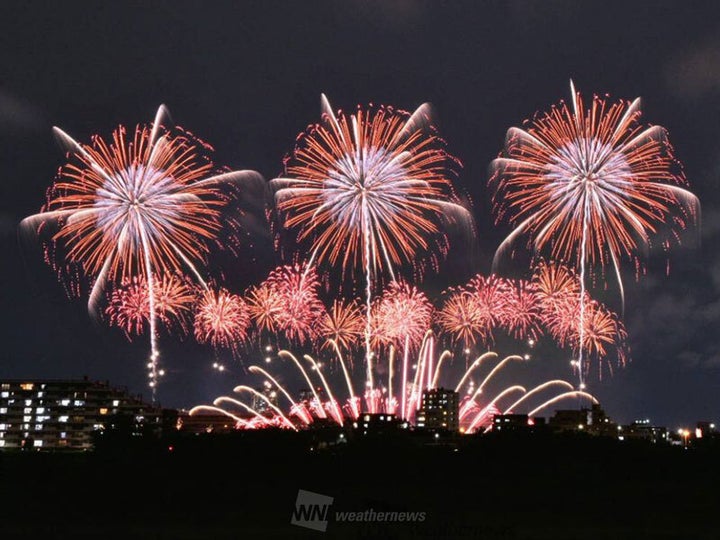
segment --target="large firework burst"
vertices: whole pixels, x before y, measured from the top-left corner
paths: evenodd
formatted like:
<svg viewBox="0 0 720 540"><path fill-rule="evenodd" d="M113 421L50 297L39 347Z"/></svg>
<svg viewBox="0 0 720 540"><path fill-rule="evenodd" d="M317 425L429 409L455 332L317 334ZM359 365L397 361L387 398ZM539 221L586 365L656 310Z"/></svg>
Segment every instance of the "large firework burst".
<svg viewBox="0 0 720 540"><path fill-rule="evenodd" d="M208 251L208 241L213 240L220 227L219 214L225 200L219 188L220 183L243 181L262 183L262 177L251 171L217 172L207 156L209 146L181 130L169 130L169 116L165 107L160 106L152 126L138 126L130 137L122 126L115 130L109 143L98 136L93 137L91 146L78 143L59 128L53 128L59 139L69 150L69 163L60 170L59 178L50 191L47 203L42 212L24 219L23 226L36 229L50 220L59 226L51 241L67 245L67 261L80 265L87 276L95 279L88 303L92 313L106 282L141 276L146 280L149 292L151 355L150 385L154 388L158 355L156 340L156 313L153 275L181 272L186 269L204 284L197 267Z"/></svg>
<svg viewBox="0 0 720 540"><path fill-rule="evenodd" d="M520 235L526 235L535 252L549 251L553 259L575 262L580 269L580 299L584 296L586 267L613 267L623 297L620 261L625 257L640 265L640 253L649 249L654 237L661 233L667 236L662 241L665 245L699 216L699 200L684 187L687 183L673 154L666 132L660 125L647 127L640 124L640 101L610 103L594 95L590 108L586 109L571 81L572 107L563 103L533 120L527 130L512 128L508 131L503 155L493 161L491 183L495 188L494 203L497 221L509 221L515 228L496 251L496 261ZM578 327L582 344L586 302L580 301ZM580 356L578 362L582 379L582 346Z"/></svg>
<svg viewBox="0 0 720 540"><path fill-rule="evenodd" d="M682 187L687 184L675 159L665 130L659 126L646 127L640 124L640 99L611 104L595 95L590 109L585 109L582 99L571 83L572 108L563 103L535 119L527 130L512 128L508 131L504 154L493 161L491 183L495 188L495 210L498 221L508 221L516 227L496 252L498 256L520 235L527 235L536 251L550 250L553 259L604 266L612 264L618 274L621 257L637 260L639 251L649 248L652 235L671 226L676 230L684 228L696 218L699 207L698 198Z"/></svg>
<svg viewBox="0 0 720 540"><path fill-rule="evenodd" d="M417 254L435 256L433 245L443 254L448 248L441 226L444 222L454 222L471 230L471 214L456 202L449 179L455 160L444 149L444 143L435 133L429 121L429 106L425 103L411 115L384 106L373 111L358 108L355 115L335 114L324 94L322 98L323 120L299 137L296 150L286 166L286 177L271 180L279 211L287 228L300 227L299 240L312 239L311 263L327 261L333 265L340 263L345 272L361 267L365 277L366 315L365 344L368 379L372 385L372 360L370 350L372 279L385 270L395 280L395 268L404 264L421 267L424 260Z"/></svg>
<svg viewBox="0 0 720 540"><path fill-rule="evenodd" d="M312 238L313 253L319 262L341 263L344 269L369 268L374 274L384 269L394 276L394 269L403 264L418 264L417 254L430 252L431 245L441 239L441 221L448 218L467 224L471 220L469 212L455 202L449 177L456 162L443 148L443 144L429 125L429 106L423 104L412 116L385 106L374 111L358 109L355 115L336 115L323 94L323 122L313 127L300 137L298 146L286 168L287 176L270 181L276 192L276 199L286 227L301 227L299 239Z"/></svg>

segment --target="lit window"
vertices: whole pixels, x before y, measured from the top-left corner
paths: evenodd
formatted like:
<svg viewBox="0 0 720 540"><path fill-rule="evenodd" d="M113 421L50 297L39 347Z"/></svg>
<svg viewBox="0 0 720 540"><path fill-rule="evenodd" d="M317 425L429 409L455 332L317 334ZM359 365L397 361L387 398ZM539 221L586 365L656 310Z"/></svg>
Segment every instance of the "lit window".
<svg viewBox="0 0 720 540"><path fill-rule="evenodd" d="M32 408L28 407L26 408L24 408L24 414L31 414L32 412Z"/></svg>
<svg viewBox="0 0 720 540"><path fill-rule="evenodd" d="M30 422L31 418L31 416L24 416L23 418L23 422Z"/></svg>
<svg viewBox="0 0 720 540"><path fill-rule="evenodd" d="M1 386L2 390L9 390L10 387L9 383L3 383Z"/></svg>
<svg viewBox="0 0 720 540"><path fill-rule="evenodd" d="M60 438L63 439L65 439L67 437L67 433L65 432L61 432L60 434Z"/></svg>
<svg viewBox="0 0 720 540"><path fill-rule="evenodd" d="M42 398L44 396L44 392L41 391L37 393L37 397Z"/></svg>
<svg viewBox="0 0 720 540"><path fill-rule="evenodd" d="M0 447L4 447L5 446L5 442L4 440L0 440Z"/></svg>
<svg viewBox="0 0 720 540"><path fill-rule="evenodd" d="M100 415L106 415L108 411L108 409L106 408L100 408L99 413L100 411Z"/></svg>
<svg viewBox="0 0 720 540"><path fill-rule="evenodd" d="M58 422L64 423L68 422L68 416L66 415L62 416L60 416L58 420L60 421Z"/></svg>
<svg viewBox="0 0 720 540"><path fill-rule="evenodd" d="M118 400L113 400L112 404L113 406L114 407L120 406L119 405L120 401Z"/></svg>
<svg viewBox="0 0 720 540"><path fill-rule="evenodd" d="M34 447L42 447L43 445L43 441L41 440L35 440L34 443Z"/></svg>
<svg viewBox="0 0 720 540"><path fill-rule="evenodd" d="M7 408L3 408L5 407L1 408L0 409L0 414L6 414L7 412Z"/></svg>
<svg viewBox="0 0 720 540"><path fill-rule="evenodd" d="M32 383L24 383L20 385L20 386L22 390L33 390L34 386L34 384Z"/></svg>
<svg viewBox="0 0 720 540"><path fill-rule="evenodd" d="M84 405L84 401L80 400L75 400L74 403L75 406L82 406Z"/></svg>
<svg viewBox="0 0 720 540"><path fill-rule="evenodd" d="M9 392L2 392L1 394L0 392L0 397L5 398L9 397Z"/></svg>
<svg viewBox="0 0 720 540"><path fill-rule="evenodd" d="M60 405L64 406L68 406L70 404L70 400L68 399L64 399L60 401Z"/></svg>
<svg viewBox="0 0 720 540"><path fill-rule="evenodd" d="M44 407L40 407L36 409L36 414L43 414L45 412L45 408Z"/></svg>
<svg viewBox="0 0 720 540"><path fill-rule="evenodd" d="M41 431L43 427L43 425L41 424L36 424L35 427L35 431Z"/></svg>
<svg viewBox="0 0 720 540"><path fill-rule="evenodd" d="M32 400L30 399L26 399L25 402L25 406L31 406L32 404Z"/></svg>
<svg viewBox="0 0 720 540"><path fill-rule="evenodd" d="M7 424L3 424L5 423L1 424L0 425L0 430L5 430L7 428Z"/></svg>

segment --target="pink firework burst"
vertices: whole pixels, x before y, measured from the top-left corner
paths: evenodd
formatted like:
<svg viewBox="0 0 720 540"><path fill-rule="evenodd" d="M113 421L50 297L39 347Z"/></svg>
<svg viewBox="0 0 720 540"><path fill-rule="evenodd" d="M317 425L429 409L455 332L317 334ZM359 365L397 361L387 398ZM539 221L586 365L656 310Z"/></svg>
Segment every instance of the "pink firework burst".
<svg viewBox="0 0 720 540"><path fill-rule="evenodd" d="M487 318L473 294L463 288L453 291L437 313L436 321L443 333L452 337L453 341L468 346L474 345L479 337L485 335L487 328Z"/></svg>
<svg viewBox="0 0 720 540"><path fill-rule="evenodd" d="M198 303L196 310L194 332L196 340L200 343L209 343L215 348L223 348L231 350L233 354L237 354L239 345L247 341L250 322L250 316L247 304L241 297L221 288L217 291L209 290L204 291Z"/></svg>
<svg viewBox="0 0 720 540"><path fill-rule="evenodd" d="M478 274L469 283L467 289L473 297L485 326L485 330L481 335L482 340L486 345L494 342L493 334L495 330L506 325L507 316L508 298L512 291L512 286L509 281L494 275L486 277Z"/></svg>
<svg viewBox="0 0 720 540"><path fill-rule="evenodd" d="M412 348L416 348L422 340L424 335L431 327L433 308L426 295L413 286L400 282L392 282L384 292L372 312L372 322L374 338L381 345L401 347L406 344Z"/></svg>
<svg viewBox="0 0 720 540"><path fill-rule="evenodd" d="M536 339L542 332L541 326L542 318L542 308L540 300L536 293L536 288L533 283L523 280L513 281L507 291L503 324L508 333L517 339Z"/></svg>
<svg viewBox="0 0 720 540"><path fill-rule="evenodd" d="M283 309L283 299L279 292L267 282L263 282L262 284L247 291L246 295L247 299L249 313L259 333L268 332L273 334L277 332L278 326L278 318Z"/></svg>
<svg viewBox="0 0 720 540"><path fill-rule="evenodd" d="M325 313L325 308L318 295L320 283L317 273L313 267L304 268L299 265L279 267L270 274L266 282L271 290L276 293L281 309L275 315L278 330L284 333L289 340L302 344L317 337L318 327Z"/></svg>
<svg viewBox="0 0 720 540"><path fill-rule="evenodd" d="M360 307L354 302L347 303L337 300L335 300L330 308L322 319L320 326L319 332L321 336L325 341L325 345L329 345L331 338L341 349L350 350L357 346L362 338L365 327L365 319Z"/></svg>
<svg viewBox="0 0 720 540"><path fill-rule="evenodd" d="M145 326L149 324L151 315L150 306L150 289L146 280L141 276L135 276L130 279L124 279L119 287L115 288L110 295L109 304L105 310L105 314L109 317L110 324L122 328L128 337L132 334L139 335L143 333ZM178 330L183 333L188 333L188 324L195 295L192 288L186 279L169 274L165 274L160 277L154 275L154 300L156 314L160 323L168 329Z"/></svg>

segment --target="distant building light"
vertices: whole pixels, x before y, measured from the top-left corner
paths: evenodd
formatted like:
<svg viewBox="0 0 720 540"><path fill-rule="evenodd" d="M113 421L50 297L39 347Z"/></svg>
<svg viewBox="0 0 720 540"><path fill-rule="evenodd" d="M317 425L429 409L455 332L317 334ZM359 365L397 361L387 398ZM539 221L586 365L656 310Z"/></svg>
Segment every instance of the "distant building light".
<svg viewBox="0 0 720 540"><path fill-rule="evenodd" d="M34 384L32 383L24 383L20 385L20 386L22 390L33 390L34 386Z"/></svg>

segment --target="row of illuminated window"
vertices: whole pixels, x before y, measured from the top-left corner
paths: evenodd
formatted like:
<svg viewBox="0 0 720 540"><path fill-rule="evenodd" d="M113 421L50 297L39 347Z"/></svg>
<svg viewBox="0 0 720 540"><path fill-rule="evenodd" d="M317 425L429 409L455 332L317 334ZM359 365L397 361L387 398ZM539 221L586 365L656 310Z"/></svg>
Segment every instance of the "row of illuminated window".
<svg viewBox="0 0 720 540"><path fill-rule="evenodd" d="M64 431L59 433L59 438L62 439L66 439L67 437L67 432ZM0 440L5 439L5 437L6 433L1 431L0 432ZM42 426L36 426L35 430L41 430ZM26 438L29 434L29 432L25 432L24 435ZM98 427L95 429L102 429L105 427ZM26 429L30 426L24 426Z"/></svg>
<svg viewBox="0 0 720 540"><path fill-rule="evenodd" d="M58 405L67 407L71 404L71 400L66 399L56 401ZM80 400L76 400L72 402L73 406L85 406L85 401ZM32 406L33 402L29 399L24 400L24 405L28 407ZM115 407L119 406L121 400L112 400L112 406ZM7 407L2 407L0 410L0 414L7 413ZM13 405L15 402L15 400L11 400L7 402L7 405ZM44 410L41 406L37 411ZM42 405L42 402L38 403Z"/></svg>
<svg viewBox="0 0 720 540"><path fill-rule="evenodd" d="M68 399L67 398L63 399L57 400L57 404L63 406L70 406L72 402L73 406L81 406L85 405L85 400L77 399ZM0 398L10 398L12 393L4 391L0 393ZM117 406L120 404L120 400L112 400L113 406ZM32 399L25 399L24 401L26 405L32 404ZM39 392L36 397L39 398L45 397L43 392ZM15 400L12 400L7 403L9 404L13 404Z"/></svg>

